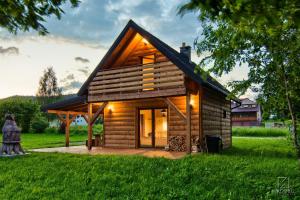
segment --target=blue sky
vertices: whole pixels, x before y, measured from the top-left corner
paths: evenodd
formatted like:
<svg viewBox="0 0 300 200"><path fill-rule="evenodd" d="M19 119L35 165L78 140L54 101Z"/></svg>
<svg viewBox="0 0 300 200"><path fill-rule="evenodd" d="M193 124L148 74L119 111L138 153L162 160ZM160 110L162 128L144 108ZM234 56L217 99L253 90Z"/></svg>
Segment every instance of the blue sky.
<svg viewBox="0 0 300 200"><path fill-rule="evenodd" d="M69 4L64 6L65 13L60 21L55 18L49 18L45 24L50 34L46 36L38 36L35 32L21 33L15 36L8 33L4 30L0 28L0 68L2 73L0 73L0 82L1 98L13 95L35 95L38 87L38 82L43 70L47 67L52 66L56 72L59 81L59 85L64 88L64 93L73 93L77 91L89 74L96 66L117 36L125 26L129 19L133 19L138 24L177 50L182 42L192 45L195 38L201 35L201 27L196 15L192 13L181 17L177 15L177 10L182 1L178 0L83 0L77 9L71 8ZM246 77L247 67L242 67L229 74L217 79L224 84L229 80L234 80ZM193 60L197 62L199 59L193 51Z"/></svg>

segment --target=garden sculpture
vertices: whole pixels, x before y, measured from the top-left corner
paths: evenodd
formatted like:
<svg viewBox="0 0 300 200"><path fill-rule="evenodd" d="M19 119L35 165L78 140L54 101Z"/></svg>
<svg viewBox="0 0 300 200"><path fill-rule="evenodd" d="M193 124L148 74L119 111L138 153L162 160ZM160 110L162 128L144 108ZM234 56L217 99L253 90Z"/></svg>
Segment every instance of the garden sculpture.
<svg viewBox="0 0 300 200"><path fill-rule="evenodd" d="M22 148L20 142L21 142L20 137L21 131L19 127L17 125L14 119L14 116L10 114L7 114L5 117L5 121L4 125L2 129L3 134L1 152L0 150L0 155L4 154L5 153L10 156L13 151L16 154L25 154L25 153Z"/></svg>

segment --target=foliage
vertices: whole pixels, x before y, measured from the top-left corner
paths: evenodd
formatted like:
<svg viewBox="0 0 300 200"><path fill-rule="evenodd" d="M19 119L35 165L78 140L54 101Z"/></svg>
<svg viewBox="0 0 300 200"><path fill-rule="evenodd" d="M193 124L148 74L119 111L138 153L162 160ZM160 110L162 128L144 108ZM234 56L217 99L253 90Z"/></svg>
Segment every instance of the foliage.
<svg viewBox="0 0 300 200"><path fill-rule="evenodd" d="M33 0L28 1L20 0L14 0L12 1L0 1L0 26L15 34L19 31L24 31L22 32L30 31L30 29L36 30L39 34L44 35L48 33L47 28L42 24L45 22L45 18L55 15L59 20L64 12L62 6L68 2L70 2L73 8L79 6L79 0L51 0L47 1Z"/></svg>
<svg viewBox="0 0 300 200"><path fill-rule="evenodd" d="M179 160L170 160L162 158L147 158L140 156L106 156L100 155L96 156L52 153L34 153L21 157L0 159L0 184L0 199L47 199L51 198L56 199L296 199L300 194L300 176L298 160L290 143L284 139L233 138L233 147L220 155L206 155L200 154L186 157ZM277 177L289 177L290 186L294 192L290 197L277 193Z"/></svg>
<svg viewBox="0 0 300 200"><path fill-rule="evenodd" d="M31 128L34 133L43 133L45 130L49 125L49 124L47 120L44 116L39 115L34 118L33 119L31 122Z"/></svg>
<svg viewBox="0 0 300 200"><path fill-rule="evenodd" d="M45 129L44 133L49 134L57 134L58 133L58 129L55 127L49 127Z"/></svg>
<svg viewBox="0 0 300 200"><path fill-rule="evenodd" d="M289 132L287 128L273 128L255 127L233 127L232 130L232 135L235 136L241 136L260 137L284 137L289 135Z"/></svg>
<svg viewBox="0 0 300 200"><path fill-rule="evenodd" d="M36 117L35 116L39 114L40 110L38 103L29 99L16 98L12 99L8 99L1 101L0 102L0 127L2 127L4 123L4 117L6 113L10 113L14 115L17 125L22 128L22 132L28 132L30 128L30 126L32 119Z"/></svg>
<svg viewBox="0 0 300 200"><path fill-rule="evenodd" d="M294 143L296 147L300 150L297 137L296 125L297 121L296 117L300 112L300 78L300 70L299 66L300 62L300 35L299 31L300 13L300 5L298 0L276 1L278 0L258 1L238 0L240 1L214 0L208 1L192 0L180 8L179 13L183 14L187 12L194 11L198 12L203 29L202 40L196 42L197 53L200 54L209 52L210 54L201 61L198 67L211 66L208 70L220 76L231 71L238 65L247 64L249 69L248 78L243 80L233 81L229 84L233 89L233 94L241 94L245 93L247 89L251 88L259 93L260 102L265 106L265 111L271 114L284 115L288 110L289 116L293 123Z"/></svg>
<svg viewBox="0 0 300 200"><path fill-rule="evenodd" d="M93 125L93 132L94 136L96 134L103 134L103 125L101 124L97 124Z"/></svg>
<svg viewBox="0 0 300 200"><path fill-rule="evenodd" d="M53 69L53 67L48 67L44 72L43 76L40 78L38 91L37 94L38 99L41 103L41 105L45 105L53 101L54 99L55 101L54 97L60 98L62 94L61 95L61 90L58 86L57 82L57 78L55 73Z"/></svg>

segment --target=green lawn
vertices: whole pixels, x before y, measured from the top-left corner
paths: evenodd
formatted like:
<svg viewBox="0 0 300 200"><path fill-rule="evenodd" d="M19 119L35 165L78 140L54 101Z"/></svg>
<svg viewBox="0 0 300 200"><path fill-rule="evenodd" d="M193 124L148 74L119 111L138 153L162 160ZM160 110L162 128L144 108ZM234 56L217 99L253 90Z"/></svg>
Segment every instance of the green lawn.
<svg viewBox="0 0 300 200"><path fill-rule="evenodd" d="M274 128L256 127L234 127L233 126L232 131L233 136L240 136L259 137L285 137L291 134L288 129L289 128Z"/></svg>
<svg viewBox="0 0 300 200"><path fill-rule="evenodd" d="M41 148L48 147L55 147L64 146L65 144L65 135L63 134L51 133L45 134L47 133L40 134L24 133L22 134L21 135L22 147L25 149ZM75 145L82 144L87 138L87 134L71 134L70 137L70 143L71 145ZM2 140L2 134L0 134L0 143Z"/></svg>
<svg viewBox="0 0 300 200"><path fill-rule="evenodd" d="M287 198L287 196L278 195L276 191L277 187L277 177L289 177L290 185L294 193L290 199L300 199L300 179L299 162L296 157L290 142L284 138L247 138L235 137L233 141L233 147L220 155L199 155L188 156L179 160L170 160L162 158L147 158L139 156L96 156L50 153L34 153L22 157L0 158L0 199L278 199Z"/></svg>

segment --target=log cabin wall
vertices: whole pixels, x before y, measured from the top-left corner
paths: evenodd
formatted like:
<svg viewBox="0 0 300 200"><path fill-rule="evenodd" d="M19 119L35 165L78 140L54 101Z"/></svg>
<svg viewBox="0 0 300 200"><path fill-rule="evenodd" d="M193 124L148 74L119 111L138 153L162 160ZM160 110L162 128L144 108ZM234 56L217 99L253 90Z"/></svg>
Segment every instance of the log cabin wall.
<svg viewBox="0 0 300 200"><path fill-rule="evenodd" d="M185 136L186 134L186 121L183 120L173 109L169 109L170 114L169 117L168 130L169 136ZM200 124L199 119L199 94L195 95L191 95L192 107L191 112L191 128L192 136L199 136L199 128ZM178 97L170 97L170 99L177 107L181 111L186 115L186 98L185 96L182 96Z"/></svg>
<svg viewBox="0 0 300 200"><path fill-rule="evenodd" d="M168 107L164 100L156 99L145 99L141 100L138 100L111 102L106 107L104 110L104 142L106 147L125 148L137 148L139 139L138 134L138 117L137 112L138 108L157 108ZM181 136L185 137L186 133L186 122L182 119L178 115L174 110L168 109L168 126L167 135L168 139L172 136ZM192 95L193 106L192 111L192 136L196 137L199 136L199 115L198 111L199 101L199 95ZM185 96L181 96L179 97L170 97L171 101L185 114Z"/></svg>
<svg viewBox="0 0 300 200"><path fill-rule="evenodd" d="M231 146L232 143L231 138L231 123L230 112L231 114L230 105L230 101L226 100L226 98L222 95L218 94L218 93L207 88L203 88L202 107L202 114L203 134L206 135L214 135L219 136L222 138L223 144L223 148L227 148Z"/></svg>

